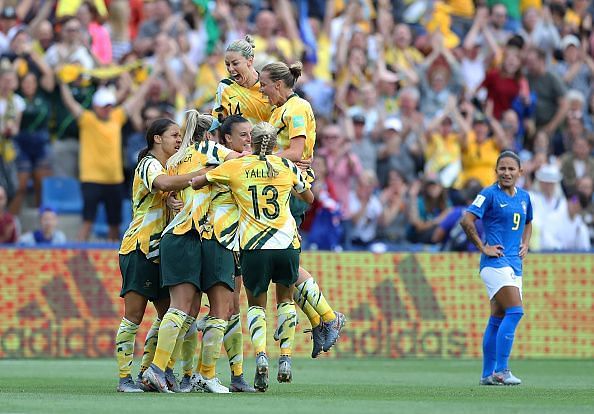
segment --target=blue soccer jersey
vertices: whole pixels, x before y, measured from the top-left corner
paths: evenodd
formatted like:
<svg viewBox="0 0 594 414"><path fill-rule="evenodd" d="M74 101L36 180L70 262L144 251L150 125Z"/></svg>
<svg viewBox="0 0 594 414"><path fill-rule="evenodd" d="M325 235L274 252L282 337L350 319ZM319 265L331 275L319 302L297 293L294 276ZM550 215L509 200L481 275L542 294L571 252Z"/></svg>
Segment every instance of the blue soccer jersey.
<svg viewBox="0 0 594 414"><path fill-rule="evenodd" d="M481 255L480 268L489 267L498 268L511 266L517 276L522 276L522 261L519 256L520 246L525 225L533 220L533 212L529 194L521 189L516 189L515 196L510 196L501 189L498 184L484 188L469 207L467 211L481 219L484 227L486 244L491 245L500 245L504 247L503 257L489 257L483 254Z"/></svg>

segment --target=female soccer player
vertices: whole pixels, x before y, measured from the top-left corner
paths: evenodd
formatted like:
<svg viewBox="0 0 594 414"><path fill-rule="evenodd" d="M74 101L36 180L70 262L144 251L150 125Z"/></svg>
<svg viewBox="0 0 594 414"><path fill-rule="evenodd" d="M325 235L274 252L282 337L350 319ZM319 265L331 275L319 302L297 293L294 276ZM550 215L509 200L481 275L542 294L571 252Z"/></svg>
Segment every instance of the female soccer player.
<svg viewBox="0 0 594 414"><path fill-rule="evenodd" d="M204 278L203 270L202 245L199 230L205 219L210 203L210 189L205 189L197 192L185 190L179 194L184 206L163 231L160 250L162 286L169 288L171 304L160 325L155 356L153 362L143 375L143 380L153 386L160 392L170 392L164 375L173 356L174 361L181 348L182 339L196 318L190 316L198 292L206 291L210 302L209 323L203 335L203 342L202 365L203 388L210 392L229 393L228 389L221 385L214 372L215 367L220 351L224 331L226 327L232 295L233 286L225 286L225 278L215 279L220 275L209 275L209 279ZM210 140L204 140L177 152L168 163L168 167L176 167L178 175L197 172L209 166L220 165L224 160L236 157L240 155ZM186 145L189 141L189 130L195 130L189 126L184 140ZM204 137L208 127L200 131ZM197 119L197 126L201 125L201 121Z"/></svg>
<svg viewBox="0 0 594 414"><path fill-rule="evenodd" d="M225 64L230 77L220 81L216 92L215 105L212 115L216 117L221 124L228 115L240 115L247 119L253 124L268 120L272 111L272 107L265 96L260 92L259 74L253 66L254 60L254 43L252 37L248 35L245 39L233 41L227 48L225 55Z"/></svg>
<svg viewBox="0 0 594 414"><path fill-rule="evenodd" d="M252 129L252 149L255 154L227 162L204 175L196 177L192 183L193 189L201 189L209 183L226 184L231 190L240 210L239 233L241 252L241 265L248 301L248 321L251 339L256 351L256 371L254 387L263 393L268 387L268 359L266 353L266 321L265 312L268 286L271 280L276 284L278 323L277 332L280 344L279 368L277 378L279 382L290 382L292 378L291 369L291 354L296 322L296 310L292 298L293 284L297 281L298 275L300 244L296 224L287 206L293 189L306 202L311 203L313 199L309 183L305 180L296 166L290 161L271 154L276 144L276 129L268 123L259 123Z"/></svg>
<svg viewBox="0 0 594 414"><path fill-rule="evenodd" d="M511 351L517 326L524 313L522 305L522 260L527 255L532 229L533 212L530 198L527 192L514 186L522 173L520 158L513 151L504 151L499 156L496 163L497 182L481 191L463 217L461 224L468 237L481 252L480 275L486 287L491 303L491 315L483 337L483 372L479 385L519 385L522 381L513 375L508 366L508 361ZM475 222L478 218L482 220L487 242L482 242L476 230Z"/></svg>
<svg viewBox="0 0 594 414"><path fill-rule="evenodd" d="M315 128L315 118L310 104L295 93L293 89L296 82L301 74L302 66L299 61L289 67L281 61L264 65L260 78L261 91L275 107L269 121L278 131L276 155L295 162L312 159L316 137ZM343 314L332 310L314 279L306 270L300 267L295 292L295 300L307 316L312 325L313 346L312 358L316 358L322 351L328 351L337 341L346 319ZM298 198L292 197L290 201L291 211L299 227L309 206ZM312 183L314 179L314 172L309 166L306 170L307 182Z"/></svg>
<svg viewBox="0 0 594 414"><path fill-rule="evenodd" d="M156 261L159 255L159 241L165 225L166 208L165 203L166 192L184 189L188 186L188 180L196 174L188 174L176 176L168 176L165 167L167 161L181 145L180 129L174 121L167 119L158 119L151 124L146 135L147 147L140 152L133 183L133 219L124 235L119 252L119 260L123 281L120 296L124 298L124 314L116 336L116 351L119 368L120 381L117 390L121 392L142 392L130 375L134 349L135 338L139 325L142 321L148 300L153 301L158 315L163 316L169 304L169 295L160 289L159 266Z"/></svg>

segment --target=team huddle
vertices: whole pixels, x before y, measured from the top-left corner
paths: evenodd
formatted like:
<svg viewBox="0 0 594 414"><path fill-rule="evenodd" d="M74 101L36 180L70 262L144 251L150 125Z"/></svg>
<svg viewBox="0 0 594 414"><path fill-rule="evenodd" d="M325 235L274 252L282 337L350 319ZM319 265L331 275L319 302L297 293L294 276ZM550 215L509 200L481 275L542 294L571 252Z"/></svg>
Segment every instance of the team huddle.
<svg viewBox="0 0 594 414"><path fill-rule="evenodd" d="M212 115L201 114L194 110L187 112L183 137L179 126L170 119L158 119L151 124L146 135L147 147L140 153L133 184L133 219L123 238L119 253L125 313L116 336L116 352L119 369L119 392L189 392L193 390L217 393L266 391L269 385L269 362L267 354L267 293L271 281L276 287L277 325L274 336L280 347L277 380L284 384L292 381L291 354L297 322L296 303L311 322L313 358L329 350L337 341L345 321L344 315L332 309L314 279L299 263L300 241L298 229L314 197L310 187L315 178L311 165L315 141L315 119L310 104L295 94L293 88L301 72L300 64L269 63L258 73L253 66L254 52L251 37L230 43L226 51L225 61L230 77L220 82ZM243 339L239 302L242 283L248 300L247 319L250 337L256 356L256 369L253 387L243 378ZM143 318L148 301L152 301L158 314L147 335L138 380L134 381L131 371L136 333ZM224 345L231 369L231 386L225 387L216 376L216 365ZM197 321L204 292L208 298L209 314ZM184 375L178 384L173 368L179 359ZM199 330L202 334L201 346L195 362Z"/></svg>

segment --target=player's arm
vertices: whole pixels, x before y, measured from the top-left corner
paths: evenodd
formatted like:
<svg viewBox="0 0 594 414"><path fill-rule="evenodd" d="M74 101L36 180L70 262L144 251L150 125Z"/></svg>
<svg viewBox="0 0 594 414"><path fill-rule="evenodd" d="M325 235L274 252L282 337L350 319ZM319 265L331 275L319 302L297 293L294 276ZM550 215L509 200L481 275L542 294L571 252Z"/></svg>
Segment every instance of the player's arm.
<svg viewBox="0 0 594 414"><path fill-rule="evenodd" d="M527 254L528 252L530 241L532 233L532 223L531 221L526 223L524 229L520 246L519 256L523 259Z"/></svg>
<svg viewBox="0 0 594 414"><path fill-rule="evenodd" d="M312 204L315 198L313 193L310 188L300 193L296 191L291 192L298 197L300 199L309 204Z"/></svg>
<svg viewBox="0 0 594 414"><path fill-rule="evenodd" d="M202 188L210 183L215 182L222 184L229 184L230 178L230 172L233 171L233 166L230 167L229 164L221 164L221 165L205 173L201 170L202 174L194 177L190 179L190 184L194 190L198 190Z"/></svg>
<svg viewBox="0 0 594 414"><path fill-rule="evenodd" d="M289 148L286 149L277 154L280 157L285 158L291 161L296 162L300 162L302 158L306 138L305 135L302 135L291 138Z"/></svg>
<svg viewBox="0 0 594 414"><path fill-rule="evenodd" d="M177 191L182 190L189 186L189 182L201 172L199 171L181 175L171 176L164 174L160 175L154 179L152 187L156 189L162 191L166 192L171 191Z"/></svg>
<svg viewBox="0 0 594 414"><path fill-rule="evenodd" d="M291 172L293 181L292 194L293 194L308 204L312 204L315 198L313 193L311 190L311 184L305 180L303 176L294 163L289 162L289 168Z"/></svg>
<svg viewBox="0 0 594 414"><path fill-rule="evenodd" d="M503 246L499 245L490 246L487 244L483 244L483 243L476 229L476 221L478 217L472 213L467 211L462 218L461 225L466 234L468 238L477 248L480 252L490 257L503 257Z"/></svg>
<svg viewBox="0 0 594 414"><path fill-rule="evenodd" d="M309 109L307 105L303 103L300 103L295 106L289 115L283 116L284 121L287 126L290 140L289 147L277 154L276 155L294 162L299 162L303 157L307 133L307 128L309 120Z"/></svg>

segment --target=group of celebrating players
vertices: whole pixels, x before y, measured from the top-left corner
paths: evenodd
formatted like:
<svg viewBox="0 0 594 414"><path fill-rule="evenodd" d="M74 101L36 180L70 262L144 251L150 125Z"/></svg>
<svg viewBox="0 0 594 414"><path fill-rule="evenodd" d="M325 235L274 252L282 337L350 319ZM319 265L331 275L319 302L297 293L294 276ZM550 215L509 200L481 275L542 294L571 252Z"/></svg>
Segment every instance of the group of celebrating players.
<svg viewBox="0 0 594 414"><path fill-rule="evenodd" d="M283 384L292 381L291 354L297 320L296 303L311 321L313 359L336 344L346 317L331 308L314 279L299 263L300 249L299 227L313 195L310 189L315 177L311 167L316 136L314 114L308 102L296 95L293 88L301 72L301 64L269 63L258 73L253 66L254 48L250 37L230 43L224 56L230 77L220 82L212 116L188 111L183 139L178 125L170 119L155 120L146 133L147 147L140 153L133 184L133 219L124 236L119 253L125 311L116 336L116 351L119 368L119 392L188 392L195 390L217 393L266 391L269 385L269 362L266 351L266 320L267 290L271 281L276 284L277 326L273 336L280 344L277 380ZM528 193L515 187L522 170L519 156L511 151L501 152L495 166L497 182L483 190L468 209L460 224L481 252L480 274L489 294L491 314L483 337L483 370L480 385L517 385L522 382L509 371L508 362L518 324L524 313L522 303L522 260L526 256L531 235L532 208ZM242 282L248 300L247 323L256 358L256 369L253 388L243 377L243 340L239 303ZM153 302L158 314L147 335L138 381L131 376L135 337L149 301ZM230 387L222 385L215 372L222 344L228 356L231 373ZM209 315L197 321L203 291L208 296ZM183 376L178 384L172 368L181 357ZM476 219L481 219L486 238L482 241L475 228ZM194 365L199 330L203 332L201 347Z"/></svg>
<svg viewBox="0 0 594 414"><path fill-rule="evenodd" d="M269 362L266 351L266 319L267 291L271 281L276 284L277 324L274 337L280 344L277 380L284 384L292 381L291 354L297 321L296 302L310 320L313 343L312 358L328 350L336 343L345 322L345 316L331 308L314 279L299 263L300 241L298 230L306 210L314 197L310 189L314 176L311 166L315 141L315 119L310 104L295 94L293 88L302 71L299 63L289 66L281 62L269 63L258 73L253 66L254 48L252 39L248 36L227 46L225 61L230 77L219 82L212 116L188 110L183 137L179 126L170 119L158 119L151 124L146 135L147 147L140 153L133 184L133 219L123 238L119 254L125 312L116 335L116 352L119 369L118 392L189 392L193 390L217 393L266 391L269 385ZM243 282L248 302L247 320L251 339L256 355L256 370L253 388L243 377L243 339L238 295ZM138 381L131 376L135 338L149 300L153 302L158 314L147 335ZM222 344L226 349L231 371L230 387L222 385L215 372ZM198 321L203 291L208 296L209 314ZM181 357L183 376L178 384L172 368ZM202 334L201 348L194 365L199 330Z"/></svg>

